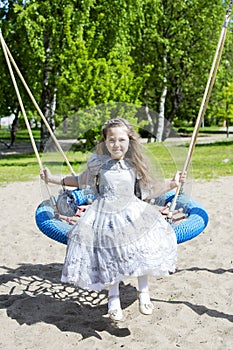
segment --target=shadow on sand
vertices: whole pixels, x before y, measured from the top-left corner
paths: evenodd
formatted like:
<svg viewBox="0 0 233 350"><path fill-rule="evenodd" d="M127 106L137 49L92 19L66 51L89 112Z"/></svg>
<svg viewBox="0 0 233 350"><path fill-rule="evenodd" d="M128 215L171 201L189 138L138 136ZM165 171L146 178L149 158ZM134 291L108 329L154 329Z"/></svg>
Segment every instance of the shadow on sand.
<svg viewBox="0 0 233 350"><path fill-rule="evenodd" d="M22 264L16 269L1 266L6 272L0 276L1 290L5 292L0 294L0 309L6 309L7 316L17 321L20 325L25 324L30 325L42 322L53 325L62 331L79 333L84 339L93 336L100 339L102 338L98 332L105 331L112 335L119 337L124 337L130 335L129 328L120 328L120 326L109 319L106 314L107 310L107 290L97 293L79 289L66 285L60 283L60 276L62 268L62 264L54 263L55 264L41 265ZM136 299L136 289L130 285L125 285L121 283L122 307L123 309L132 304Z"/></svg>

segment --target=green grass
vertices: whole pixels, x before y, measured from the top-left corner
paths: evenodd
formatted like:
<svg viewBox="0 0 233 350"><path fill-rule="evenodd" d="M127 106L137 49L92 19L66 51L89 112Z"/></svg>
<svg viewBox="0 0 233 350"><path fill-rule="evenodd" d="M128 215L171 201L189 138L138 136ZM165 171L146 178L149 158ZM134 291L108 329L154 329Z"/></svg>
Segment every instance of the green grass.
<svg viewBox="0 0 233 350"><path fill-rule="evenodd" d="M26 155L7 155L3 157L1 155L0 162L0 182L7 182L26 181L35 180L37 174L38 175L39 170L36 158L33 154L30 154Z"/></svg>
<svg viewBox="0 0 233 350"><path fill-rule="evenodd" d="M233 176L233 141L224 141L208 144L196 145L193 153L189 167L189 172L192 177L198 179L203 179L207 180L224 176ZM165 177L170 177L174 172L175 167L182 170L187 156L188 146L164 146L164 144L158 144L154 143L147 146L152 154L156 156L164 168Z"/></svg>
<svg viewBox="0 0 233 350"><path fill-rule="evenodd" d="M233 176L233 141L226 141L205 145L196 145L192 157L191 163L189 167L189 176L198 179L210 179L225 176ZM151 161L153 171L160 176L168 178L172 176L177 169L182 170L187 154L187 146L169 145L162 143L153 143L143 145ZM0 154L0 183L6 183L20 181L30 181L38 179L39 167L36 158L34 154L8 154ZM48 153L41 155L43 165L49 167L53 173L62 174L68 174L69 172L60 154L56 153ZM78 152L68 152L67 156L76 173L81 172L84 168L89 155Z"/></svg>
<svg viewBox="0 0 233 350"><path fill-rule="evenodd" d="M17 141L17 143L20 143L24 141L28 142L29 141L29 137L27 129L21 129L17 131L16 135ZM0 140L4 141L8 143L10 142L10 131L6 129L0 129ZM40 139L40 130L38 129L39 130L32 129L32 133L35 140L35 141L39 141Z"/></svg>
<svg viewBox="0 0 233 350"><path fill-rule="evenodd" d="M38 179L39 171L39 165L36 158L34 154L10 154L0 155L0 183L5 183L21 181L32 181ZM48 167L54 174L68 174L69 170L64 161L61 155L57 152L50 152L52 153L40 154L41 161L44 167ZM86 162L88 155L80 152L69 152L66 154L75 172L81 172L85 168Z"/></svg>

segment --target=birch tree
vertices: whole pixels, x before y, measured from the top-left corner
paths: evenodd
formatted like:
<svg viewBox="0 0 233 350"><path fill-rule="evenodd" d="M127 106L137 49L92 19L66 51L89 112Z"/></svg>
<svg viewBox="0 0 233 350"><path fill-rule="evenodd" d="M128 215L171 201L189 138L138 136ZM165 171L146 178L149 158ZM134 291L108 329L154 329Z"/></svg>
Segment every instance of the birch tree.
<svg viewBox="0 0 233 350"><path fill-rule="evenodd" d="M193 118L193 114L197 114L204 89L212 62L221 29L223 19L225 10L221 3L218 1L207 2L202 0L194 1L175 1L177 2L162 1L163 15L159 23L163 34L161 34L165 40L167 53L167 68L163 71L167 78L167 86L168 90L165 105L165 110L166 120L171 124L173 120L180 111L181 103L186 109L189 105L189 113L192 109L192 113L190 116L186 111L186 120ZM163 139L169 135L169 127L164 132Z"/></svg>
<svg viewBox="0 0 233 350"><path fill-rule="evenodd" d="M161 134L163 134L162 140L169 135L170 128L168 127L176 118L184 118L188 121L193 119L196 115L198 110L198 103L201 99L202 95L213 57L224 17L225 9L222 3L217 0L211 2L207 2L203 0L187 1L180 0L176 1L169 1L165 0L155 1L144 0L143 3L142 19L139 23L140 35L133 37L137 39L133 56L135 55L135 69L138 73L142 64L152 67L144 84L141 99L142 103L147 104L150 110L157 112L156 120L153 121L154 127L154 134L157 135L156 139L161 141ZM162 133L163 124L165 126Z"/></svg>

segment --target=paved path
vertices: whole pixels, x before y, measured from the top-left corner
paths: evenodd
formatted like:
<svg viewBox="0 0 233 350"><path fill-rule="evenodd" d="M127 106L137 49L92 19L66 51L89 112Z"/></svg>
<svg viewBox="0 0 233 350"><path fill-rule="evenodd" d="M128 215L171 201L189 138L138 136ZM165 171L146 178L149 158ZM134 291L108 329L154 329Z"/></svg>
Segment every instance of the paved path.
<svg viewBox="0 0 233 350"><path fill-rule="evenodd" d="M24 154L33 153L33 150L30 142L20 143L15 143L11 148L7 148L5 144L1 142L0 143L0 156L2 155L19 154ZM233 127L230 127L230 133L228 138L226 134L201 134L197 137L196 144L207 144L216 142L233 141ZM191 136L187 137L181 137L176 137L168 138L164 141L166 145L167 144L172 143L172 144L183 145L189 144L191 139ZM78 141L74 140L69 140L65 141L65 140L61 142L60 142L63 149L66 150L68 144L70 150L70 142L75 143ZM142 141L143 143L147 143L147 139L143 139Z"/></svg>

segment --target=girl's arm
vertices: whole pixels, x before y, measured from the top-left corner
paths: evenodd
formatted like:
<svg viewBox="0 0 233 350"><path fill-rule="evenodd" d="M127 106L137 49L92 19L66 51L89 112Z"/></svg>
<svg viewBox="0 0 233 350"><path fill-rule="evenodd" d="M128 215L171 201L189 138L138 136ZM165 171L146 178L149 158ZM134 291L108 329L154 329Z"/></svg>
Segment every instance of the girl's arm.
<svg viewBox="0 0 233 350"><path fill-rule="evenodd" d="M170 181L165 182L165 183L163 186L159 187L160 186L155 186L152 191L153 193L149 196L146 199L146 200L155 198L168 192L178 187L180 182L183 183L185 182L186 177L186 173L182 174L182 173L178 171Z"/></svg>
<svg viewBox="0 0 233 350"><path fill-rule="evenodd" d="M78 182L78 180L76 176L70 175L63 177L62 179L58 176L52 174L48 168L46 168L40 171L40 175L41 179L47 183L51 183L64 186L77 187L79 187Z"/></svg>

